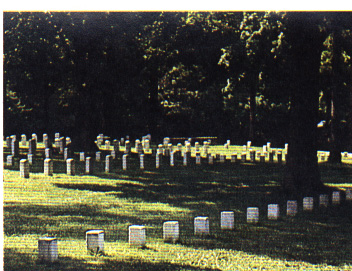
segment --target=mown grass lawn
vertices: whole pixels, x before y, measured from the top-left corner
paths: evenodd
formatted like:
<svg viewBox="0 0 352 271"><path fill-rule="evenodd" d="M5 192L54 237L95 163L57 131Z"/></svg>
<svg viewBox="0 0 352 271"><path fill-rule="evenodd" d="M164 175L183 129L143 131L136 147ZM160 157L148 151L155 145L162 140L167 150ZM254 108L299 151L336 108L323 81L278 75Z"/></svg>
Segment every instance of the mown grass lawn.
<svg viewBox="0 0 352 271"><path fill-rule="evenodd" d="M77 176L67 176L64 172L64 162L54 158L54 176L46 177L43 173L43 162L39 157L31 169L30 179L19 178L18 164L4 171L4 270L213 270L246 270L250 269L267 270L313 269L320 270L352 270L352 202L344 202L338 206L319 208L315 197L315 210L311 213L302 212L302 198L298 199L299 213L294 217L286 217L286 200L292 199L283 194L280 187L284 166L277 164L232 164L228 161L224 164L182 166L180 160L174 168L164 164L159 169L155 169L155 158L146 159L145 171L139 171L137 158L130 158L131 165L126 172L121 169L121 156L114 163L112 172L105 175L103 162L95 164L97 170L94 176L83 175L84 163L76 162ZM352 185L352 166L344 164L340 166L320 165L323 181L342 191ZM52 264L41 263L37 260L38 238L43 236L57 236L59 243L59 262ZM92 255L86 250L85 233L89 229L105 229L105 255ZM128 243L128 225L146 225L147 237L146 249L130 247ZM162 223L169 220L178 220L180 224L180 242L176 244L164 243L162 239ZM193 220L195 216L209 216L211 236L197 238L193 233ZM220 211L235 211L235 229L231 231L220 231ZM246 223L246 207L260 207L260 223L254 226ZM266 219L267 204L279 203L281 216L277 222Z"/></svg>

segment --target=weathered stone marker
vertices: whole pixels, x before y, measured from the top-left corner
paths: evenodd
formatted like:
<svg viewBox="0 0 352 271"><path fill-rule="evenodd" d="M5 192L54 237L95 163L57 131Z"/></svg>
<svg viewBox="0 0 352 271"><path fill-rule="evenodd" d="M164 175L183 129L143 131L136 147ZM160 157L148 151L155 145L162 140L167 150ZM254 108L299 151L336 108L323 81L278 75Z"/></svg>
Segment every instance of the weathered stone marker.
<svg viewBox="0 0 352 271"><path fill-rule="evenodd" d="M296 215L298 211L297 206L297 201L295 200L288 200L287 203L287 216L294 216Z"/></svg>
<svg viewBox="0 0 352 271"><path fill-rule="evenodd" d="M209 219L208 217L200 216L199 217L195 217L194 222L194 234L197 235L208 235L210 234L209 227Z"/></svg>
<svg viewBox="0 0 352 271"><path fill-rule="evenodd" d="M52 150L49 148L45 148L45 158L52 158Z"/></svg>
<svg viewBox="0 0 352 271"><path fill-rule="evenodd" d="M11 155L7 155L7 163L6 161L7 166L13 166L13 156Z"/></svg>
<svg viewBox="0 0 352 271"><path fill-rule="evenodd" d="M257 207L248 207L247 210L247 223L254 223L254 224L259 222L259 208Z"/></svg>
<svg viewBox="0 0 352 271"><path fill-rule="evenodd" d="M144 154L140 154L139 156L140 160L140 169L142 169L143 171L144 167Z"/></svg>
<svg viewBox="0 0 352 271"><path fill-rule="evenodd" d="M156 168L158 169L160 166L160 161L162 153L161 155L161 153L157 153L156 156Z"/></svg>
<svg viewBox="0 0 352 271"><path fill-rule="evenodd" d="M196 156L196 164L199 165L201 164L201 158L200 153L197 153Z"/></svg>
<svg viewBox="0 0 352 271"><path fill-rule="evenodd" d="M67 170L67 175L71 175L71 176L75 175L75 162L73 158L70 158L66 160Z"/></svg>
<svg viewBox="0 0 352 271"><path fill-rule="evenodd" d="M123 170L127 170L127 154L124 154L122 158L122 164Z"/></svg>
<svg viewBox="0 0 352 271"><path fill-rule="evenodd" d="M171 151L170 156L170 166L174 166L174 156L175 152L173 151Z"/></svg>
<svg viewBox="0 0 352 271"><path fill-rule="evenodd" d="M233 163L237 162L237 153L233 153L231 156L231 163Z"/></svg>
<svg viewBox="0 0 352 271"><path fill-rule="evenodd" d="M213 164L214 160L214 158L212 154L208 154L208 162L209 164Z"/></svg>
<svg viewBox="0 0 352 271"><path fill-rule="evenodd" d="M85 173L87 174L91 174L93 171L93 164L92 164L93 162L91 157L86 157L85 164Z"/></svg>
<svg viewBox="0 0 352 271"><path fill-rule="evenodd" d="M23 178L29 178L29 163L27 159L21 159L20 162L20 177Z"/></svg>
<svg viewBox="0 0 352 271"><path fill-rule="evenodd" d="M47 176L52 176L53 174L53 160L49 158L46 158L44 161L44 175Z"/></svg>
<svg viewBox="0 0 352 271"><path fill-rule="evenodd" d="M105 173L109 173L111 169L112 156L111 155L107 155L105 161Z"/></svg>
<svg viewBox="0 0 352 271"><path fill-rule="evenodd" d="M139 225L132 225L130 226L129 227L129 244L133 246L144 247L146 243L146 233L145 226Z"/></svg>
<svg viewBox="0 0 352 271"><path fill-rule="evenodd" d="M58 260L58 245L57 238L53 237L43 237L38 240L38 256L39 260L43 261L54 262Z"/></svg>
<svg viewBox="0 0 352 271"><path fill-rule="evenodd" d="M340 203L341 200L340 193L339 191L336 191L332 192L332 204L335 205L341 204Z"/></svg>
<svg viewBox="0 0 352 271"><path fill-rule="evenodd" d="M174 243L178 241L179 239L179 222L177 221L168 221L163 223L163 240L166 242L172 242Z"/></svg>
<svg viewBox="0 0 352 271"><path fill-rule="evenodd" d="M96 153L96 161L99 162L101 161L101 152L99 151L97 152Z"/></svg>
<svg viewBox="0 0 352 271"><path fill-rule="evenodd" d="M95 253L102 252L104 252L104 230L89 230L87 231L86 232L86 236L87 250L91 251Z"/></svg>
<svg viewBox="0 0 352 271"><path fill-rule="evenodd" d="M220 228L223 230L230 230L234 229L234 212L232 211L223 211L221 212L220 223Z"/></svg>
<svg viewBox="0 0 352 271"><path fill-rule="evenodd" d="M84 152L80 152L80 162L85 161L85 153Z"/></svg>
<svg viewBox="0 0 352 271"><path fill-rule="evenodd" d="M11 152L12 156L17 157L19 154L19 141L17 141L14 137L11 142Z"/></svg>
<svg viewBox="0 0 352 271"><path fill-rule="evenodd" d="M225 155L220 155L220 161L221 163L225 163Z"/></svg>
<svg viewBox="0 0 352 271"><path fill-rule="evenodd" d="M324 194L321 194L319 197L319 206L322 207L328 207L329 202L329 198L328 195Z"/></svg>
<svg viewBox="0 0 352 271"><path fill-rule="evenodd" d="M30 165L33 165L33 154L27 154L27 159Z"/></svg>
<svg viewBox="0 0 352 271"><path fill-rule="evenodd" d="M247 156L246 152L242 152L241 157L241 162L244 163L246 162L246 154Z"/></svg>
<svg viewBox="0 0 352 271"><path fill-rule="evenodd" d="M306 197L304 198L303 199L303 211L313 211L314 205L314 198L312 197Z"/></svg>
<svg viewBox="0 0 352 271"><path fill-rule="evenodd" d="M271 220L277 220L279 217L280 212L279 211L279 205L277 204L269 204L268 207L268 219Z"/></svg>

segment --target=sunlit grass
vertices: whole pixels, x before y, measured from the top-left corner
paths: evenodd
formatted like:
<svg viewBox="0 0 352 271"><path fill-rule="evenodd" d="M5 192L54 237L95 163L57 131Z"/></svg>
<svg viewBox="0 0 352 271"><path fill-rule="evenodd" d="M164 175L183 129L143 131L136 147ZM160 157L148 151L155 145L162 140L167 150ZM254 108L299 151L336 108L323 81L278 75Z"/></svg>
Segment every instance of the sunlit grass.
<svg viewBox="0 0 352 271"><path fill-rule="evenodd" d="M29 179L20 178L17 170L4 170L4 236L5 270L197 270L201 269L216 270L264 269L271 270L295 270L299 269L318 270L350 270L352 249L351 221L352 213L351 203L345 202L340 206L332 206L326 209L317 208L311 213L303 213L301 203L299 198L299 214L293 218L285 216L285 204L288 199L280 190L280 181L283 175L284 166L276 164L260 165L221 164L183 167L179 164L172 168L165 164L158 170L150 168L144 172L137 169L138 160L128 171L116 170L112 173L93 176L84 175L78 170L77 176L68 176L62 173L56 173L51 178L31 171ZM322 164L321 168L323 181L343 191L351 185L352 169L348 164L337 167ZM57 236L59 243L59 262L51 265L37 262L37 247L38 237L47 236ZM85 233L87 229L105 229L105 256L92 255L86 250ZM128 243L128 226L133 224L145 225L147 233L147 247L143 249L130 247ZM180 224L180 242L175 244L164 243L162 239L162 223L168 220L178 220ZM193 218L199 215L209 216L211 233L206 237L198 237L193 235ZM222 210L231 210L235 212L235 229L231 231L222 231L219 224L220 214ZM246 224L246 208L250 206L258 206L260 210L260 223L256 225ZM266 210L269 203L280 203L281 218L277 221L266 220Z"/></svg>

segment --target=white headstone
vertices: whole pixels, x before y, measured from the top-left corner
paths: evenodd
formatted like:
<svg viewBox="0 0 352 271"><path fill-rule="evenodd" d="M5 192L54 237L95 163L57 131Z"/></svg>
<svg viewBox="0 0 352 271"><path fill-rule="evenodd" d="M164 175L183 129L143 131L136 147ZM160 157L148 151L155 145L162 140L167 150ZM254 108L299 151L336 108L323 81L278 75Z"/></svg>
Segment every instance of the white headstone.
<svg viewBox="0 0 352 271"><path fill-rule="evenodd" d="M214 158L212 154L208 154L208 162L209 164L213 164L213 162Z"/></svg>
<svg viewBox="0 0 352 271"><path fill-rule="evenodd" d="M271 220L277 220L279 217L280 212L279 211L279 205L277 204L269 204L268 207L268 219Z"/></svg>
<svg viewBox="0 0 352 271"><path fill-rule="evenodd" d="M269 142L268 141L266 147L267 145L267 151L270 152L271 150L271 143Z"/></svg>
<svg viewBox="0 0 352 271"><path fill-rule="evenodd" d="M90 230L86 231L86 237L87 249L95 253L102 252L104 252L104 230Z"/></svg>
<svg viewBox="0 0 352 271"><path fill-rule="evenodd" d="M14 137L11 142L11 153L14 157L19 155L19 141L17 141Z"/></svg>
<svg viewBox="0 0 352 271"><path fill-rule="evenodd" d="M174 243L178 241L179 239L179 222L177 221L168 221L163 223L163 237L164 241L168 242L172 242Z"/></svg>
<svg viewBox="0 0 352 271"><path fill-rule="evenodd" d="M7 166L13 166L13 156L11 155L7 155Z"/></svg>
<svg viewBox="0 0 352 271"><path fill-rule="evenodd" d="M105 161L105 173L109 173L111 168L112 157L111 155L107 155Z"/></svg>
<svg viewBox="0 0 352 271"><path fill-rule="evenodd" d="M158 154L157 152L156 157L156 168L159 168L160 166L160 160L161 154L160 153Z"/></svg>
<svg viewBox="0 0 352 271"><path fill-rule="evenodd" d="M324 194L321 194L319 197L319 206L322 207L327 207L329 203L329 199L328 195Z"/></svg>
<svg viewBox="0 0 352 271"><path fill-rule="evenodd" d="M137 246L141 247L145 246L146 242L146 233L145 226L139 225L131 225L133 226L129 226L129 244L133 246Z"/></svg>
<svg viewBox="0 0 352 271"><path fill-rule="evenodd" d="M188 162L188 160L189 152L184 152L183 161L183 165L186 166L187 166Z"/></svg>
<svg viewBox="0 0 352 271"><path fill-rule="evenodd" d="M197 154L196 157L196 164L199 165L201 164L201 158L200 154Z"/></svg>
<svg viewBox="0 0 352 271"><path fill-rule="evenodd" d="M86 157L85 164L85 173L87 174L91 174L93 170L92 160L91 157Z"/></svg>
<svg viewBox="0 0 352 271"><path fill-rule="evenodd" d="M45 148L45 158L52 158L52 150L49 148Z"/></svg>
<svg viewBox="0 0 352 271"><path fill-rule="evenodd" d="M101 159L101 152L99 151L97 152L96 153L96 161L100 161Z"/></svg>
<svg viewBox="0 0 352 271"><path fill-rule="evenodd" d="M49 158L46 158L44 161L44 175L47 176L52 176L53 174L53 160Z"/></svg>
<svg viewBox="0 0 352 271"><path fill-rule="evenodd" d="M122 164L123 170L127 170L127 154L124 154L122 158Z"/></svg>
<svg viewBox="0 0 352 271"><path fill-rule="evenodd" d="M27 154L27 159L29 163L29 165L33 165L33 156L34 158L33 154Z"/></svg>
<svg viewBox="0 0 352 271"><path fill-rule="evenodd" d="M58 247L57 238L53 237L43 237L38 240L38 256L39 260L44 261L54 262L58 260Z"/></svg>
<svg viewBox="0 0 352 271"><path fill-rule="evenodd" d="M288 201L287 202L287 216L294 216L296 215L298 210L297 207L297 201L295 200L290 200Z"/></svg>
<svg viewBox="0 0 352 271"><path fill-rule="evenodd" d="M209 230L209 219L208 217L200 216L199 217L195 217L194 222L194 234L197 235L209 235L210 231Z"/></svg>
<svg viewBox="0 0 352 271"><path fill-rule="evenodd" d="M20 162L20 177L23 178L29 178L29 163L27 159L21 159Z"/></svg>
<svg viewBox="0 0 352 271"><path fill-rule="evenodd" d="M313 211L314 205L314 198L312 197L307 197L303 198L303 210L306 211Z"/></svg>
<svg viewBox="0 0 352 271"><path fill-rule="evenodd" d="M170 154L170 166L174 166L174 156L175 152L173 150Z"/></svg>
<svg viewBox="0 0 352 271"><path fill-rule="evenodd" d="M74 160L73 158L69 158L66 160L67 168L67 175L71 175L71 176L75 175L75 165Z"/></svg>
<svg viewBox="0 0 352 271"><path fill-rule="evenodd" d="M220 162L223 163L225 162L225 155L220 155Z"/></svg>
<svg viewBox="0 0 352 271"><path fill-rule="evenodd" d="M143 171L144 167L144 154L140 154L139 156L140 160L140 169L142 169Z"/></svg>
<svg viewBox="0 0 352 271"><path fill-rule="evenodd" d="M247 210L247 223L258 223L259 221L259 208L257 207L248 207Z"/></svg>
<svg viewBox="0 0 352 271"><path fill-rule="evenodd" d="M228 229L230 230L234 229L234 212L232 211L223 211L221 212L220 225L221 229L224 230Z"/></svg>
<svg viewBox="0 0 352 271"><path fill-rule="evenodd" d="M80 161L85 161L85 153L84 152L80 152Z"/></svg>
<svg viewBox="0 0 352 271"><path fill-rule="evenodd" d="M340 204L341 196L340 198L340 193L339 191L335 191L333 192L332 193L332 204L336 205Z"/></svg>
<svg viewBox="0 0 352 271"><path fill-rule="evenodd" d="M251 141L247 141L247 147L248 149L251 148Z"/></svg>

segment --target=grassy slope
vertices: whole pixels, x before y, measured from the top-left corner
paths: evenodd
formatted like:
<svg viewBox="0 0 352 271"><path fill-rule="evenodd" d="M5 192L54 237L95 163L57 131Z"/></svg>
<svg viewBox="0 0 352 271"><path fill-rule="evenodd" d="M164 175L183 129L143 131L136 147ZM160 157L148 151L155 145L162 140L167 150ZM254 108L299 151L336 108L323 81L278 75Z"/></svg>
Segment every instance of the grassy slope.
<svg viewBox="0 0 352 271"><path fill-rule="evenodd" d="M121 170L121 159L115 162L113 172L108 174L99 173L94 176L81 175L72 177L63 174L65 165L57 160L54 166L54 177L46 177L41 173L31 173L30 179L20 179L18 170L4 170L4 252L5 270L198 270L202 268L210 270L271 269L304 269L331 270L352 269L352 237L351 233L352 203L346 202L339 207L333 206L326 209L316 208L313 213L302 213L301 199L299 199L299 214L293 218L286 217L284 209L287 198L280 191L279 182L283 173L283 165L247 165L221 164L183 167L179 164L173 168L164 165L156 171L154 160L146 162L146 172L139 171L135 162L126 173ZM37 239L43 235L58 236L60 261L52 266L37 262ZM352 178L352 166L343 165L338 167L322 166L322 177L325 182L334 183L335 186L350 186ZM105 256L90 255L85 248L85 230L94 228L104 229L106 233L105 240ZM133 248L128 245L128 225L141 224L147 226L147 248L143 249ZM165 244L162 239L162 223L168 220L180 220L180 244ZM205 215L210 217L211 236L207 237L194 237L193 232L193 218L199 215ZM219 225L220 211L232 209L235 213L235 231L221 231ZM247 225L244 211L250 206L259 206L261 221L258 225ZM270 221L265 218L267 205L271 203L279 203L282 215L279 221ZM33 171L42 172L42 161L32 167ZM77 163L78 174L83 171L83 164ZM97 168L103 169L103 164L97 164Z"/></svg>

